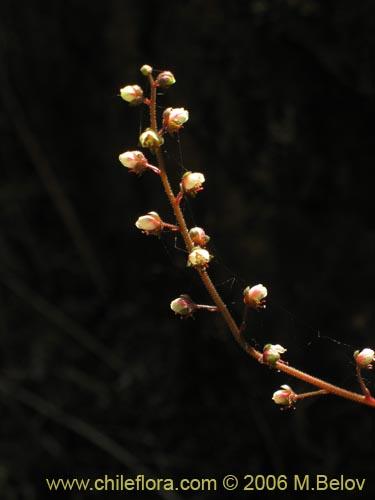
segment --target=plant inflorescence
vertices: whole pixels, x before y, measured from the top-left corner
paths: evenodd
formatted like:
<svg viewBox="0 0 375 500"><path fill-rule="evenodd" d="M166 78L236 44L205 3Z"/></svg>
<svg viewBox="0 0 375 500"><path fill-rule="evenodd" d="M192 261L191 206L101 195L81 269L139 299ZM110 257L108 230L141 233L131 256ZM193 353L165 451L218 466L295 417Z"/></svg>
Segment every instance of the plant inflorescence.
<svg viewBox="0 0 375 500"><path fill-rule="evenodd" d="M182 294L171 301L170 306L174 313L185 318L191 317L198 311L206 311L220 314L237 342L246 353L261 364L289 375L314 387L314 391L298 393L285 384L273 394L273 401L283 408L293 408L298 400L314 396L331 394L370 406L375 407L375 401L364 381L361 371L371 369L375 358L374 350L365 348L354 353L356 373L361 393L352 392L315 377L293 367L282 357L287 350L281 345L266 344L262 351L257 350L246 340L245 333L248 323L248 313L250 309L261 310L266 308L267 288L261 284L246 287L243 293L243 316L240 325L236 322L211 279L208 271L212 257L207 247L210 239L203 228L198 227L188 228L181 206L181 201L186 197L195 197L202 190L205 179L204 173L188 171L183 175L176 193L172 188L168 175L163 149L164 137L168 134L172 136L182 130L189 117L189 112L185 109L168 107L163 111L160 124L156 105L158 89L166 90L177 81L171 71L154 71L150 65L143 65L140 70L147 79L149 86L149 95L145 96L144 90L137 84L127 85L120 90L121 97L132 106L145 105L149 110L149 126L139 135L139 146L153 157L152 164L142 151L135 150L127 151L119 155L120 163L131 172L139 175L148 170L157 175L162 183L166 195L172 208L176 222L172 224L164 221L157 212L153 211L139 217L136 222L136 227L146 234L159 236L163 231L167 230L179 232L184 242L188 254L187 265L198 273L214 305L197 304L188 294Z"/></svg>

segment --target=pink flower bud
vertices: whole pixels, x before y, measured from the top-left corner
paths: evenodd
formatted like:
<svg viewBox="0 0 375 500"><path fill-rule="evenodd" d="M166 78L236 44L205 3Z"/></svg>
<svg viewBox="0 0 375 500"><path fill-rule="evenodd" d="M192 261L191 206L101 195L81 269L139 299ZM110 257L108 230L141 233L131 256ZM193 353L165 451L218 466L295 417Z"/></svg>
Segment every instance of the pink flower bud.
<svg viewBox="0 0 375 500"><path fill-rule="evenodd" d="M205 233L204 229L203 229L199 227L195 227L189 230L189 235L191 239L195 245L201 247L205 247L208 243L210 239L210 237Z"/></svg>
<svg viewBox="0 0 375 500"><path fill-rule="evenodd" d="M194 172L187 172L182 176L181 188L184 192L189 194L193 196L199 191L203 189L202 185L205 181L204 175L202 173Z"/></svg>
<svg viewBox="0 0 375 500"><path fill-rule="evenodd" d="M172 108L170 107L165 110L163 114L163 128L170 133L176 132L181 129L183 125L189 118L189 112L183 108Z"/></svg>
<svg viewBox="0 0 375 500"><path fill-rule="evenodd" d="M162 231L163 227L163 223L159 215L155 212L150 212L146 215L142 216L138 218L135 224L138 229L142 230L145 234L149 234L158 235Z"/></svg>
<svg viewBox="0 0 375 500"><path fill-rule="evenodd" d="M282 385L280 390L279 390L274 393L272 398L275 403L279 405L290 406L294 403L295 399L295 394L293 390L287 385Z"/></svg>
<svg viewBox="0 0 375 500"><path fill-rule="evenodd" d="M145 76L146 76L152 73L152 67L146 64L144 65L140 68L141 73Z"/></svg>
<svg viewBox="0 0 375 500"><path fill-rule="evenodd" d="M139 174L145 171L147 167L147 160L143 153L139 151L128 151L119 155L119 159L123 166L136 173Z"/></svg>
<svg viewBox="0 0 375 500"><path fill-rule="evenodd" d="M250 307L255 309L262 308L266 307L265 303L265 299L268 293L266 288L262 284L258 284L258 285L251 287L248 286L243 292L244 298L244 303Z"/></svg>
<svg viewBox="0 0 375 500"><path fill-rule="evenodd" d="M187 317L191 316L195 309L195 304L192 300L188 295L182 294L184 295L181 295L176 299L171 302L170 306L173 312L178 315Z"/></svg>
<svg viewBox="0 0 375 500"><path fill-rule="evenodd" d="M174 75L169 71L163 71L157 76L156 81L158 85L162 88L167 88L172 85L176 82Z"/></svg>
<svg viewBox="0 0 375 500"><path fill-rule="evenodd" d="M195 247L190 253L188 257L188 264L186 265L198 268L203 268L207 267L210 260L211 260L211 256L207 250L200 247Z"/></svg>
<svg viewBox="0 0 375 500"><path fill-rule="evenodd" d="M135 105L141 104L143 101L143 92L142 88L138 85L128 85L120 89L120 94L123 99L130 104Z"/></svg>
<svg viewBox="0 0 375 500"><path fill-rule="evenodd" d="M141 146L149 149L153 152L162 145L164 141L162 137L156 132L148 127L139 137L139 142Z"/></svg>
<svg viewBox="0 0 375 500"><path fill-rule="evenodd" d="M263 358L262 358L264 363L267 364L272 367L276 364L276 362L280 360L281 354L285 353L287 350L280 345L278 344L274 345L270 344L268 344L264 346L263 353Z"/></svg>
<svg viewBox="0 0 375 500"><path fill-rule="evenodd" d="M368 348L366 348L361 351L357 350L354 354L355 362L356 360L357 365L363 368L371 369L372 367L372 362L375 361L375 353L372 349Z"/></svg>

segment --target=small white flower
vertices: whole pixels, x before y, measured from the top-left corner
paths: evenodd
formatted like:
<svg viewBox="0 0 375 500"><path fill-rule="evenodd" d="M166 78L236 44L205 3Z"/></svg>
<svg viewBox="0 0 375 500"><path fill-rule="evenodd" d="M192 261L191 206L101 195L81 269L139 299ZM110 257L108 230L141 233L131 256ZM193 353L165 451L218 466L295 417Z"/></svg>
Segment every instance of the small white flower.
<svg viewBox="0 0 375 500"><path fill-rule="evenodd" d="M146 64L144 65L140 68L141 73L145 76L146 76L152 73L152 67L149 65Z"/></svg>
<svg viewBox="0 0 375 500"><path fill-rule="evenodd" d="M171 302L170 306L173 312L178 315L183 316L189 316L194 312L195 306L195 305L191 298L187 295L181 295L181 296L175 299Z"/></svg>
<svg viewBox="0 0 375 500"><path fill-rule="evenodd" d="M251 307L256 309L259 308L265 308L265 299L268 293L267 288L262 285L263 284L259 284L251 287L248 286L243 292L244 296L244 303Z"/></svg>
<svg viewBox="0 0 375 500"><path fill-rule="evenodd" d="M163 114L163 126L168 132L172 133L180 130L183 125L189 118L189 112L183 108L172 108L170 107L165 110Z"/></svg>
<svg viewBox="0 0 375 500"><path fill-rule="evenodd" d="M135 224L137 228L141 230L147 234L158 234L163 228L163 224L161 219L159 215L155 212L150 212L146 215L142 216L138 218Z"/></svg>
<svg viewBox="0 0 375 500"><path fill-rule="evenodd" d="M291 388L287 385L282 385L280 390L279 390L274 393L272 398L275 403L279 405L290 406L293 402L295 394Z"/></svg>
<svg viewBox="0 0 375 500"><path fill-rule="evenodd" d="M274 345L270 344L268 344L264 346L263 353L263 362L267 364L272 367L274 366L276 362L280 360L281 354L285 353L287 350L280 345L278 344Z"/></svg>
<svg viewBox="0 0 375 500"><path fill-rule="evenodd" d="M139 140L140 145L153 151L154 150L162 145L164 141L162 137L156 132L153 130L149 128L150 129L147 129L140 135Z"/></svg>
<svg viewBox="0 0 375 500"><path fill-rule="evenodd" d="M129 169L133 170L142 171L146 168L147 160L143 153L139 151L128 151L119 155L119 159L123 166Z"/></svg>
<svg viewBox="0 0 375 500"><path fill-rule="evenodd" d="M375 360L375 351L369 348L366 348L361 351L357 351L354 353L354 357L358 366L366 368L370 368L372 367L371 363Z"/></svg>
<svg viewBox="0 0 375 500"><path fill-rule="evenodd" d="M120 94L123 100L124 99L127 103L137 104L143 101L143 92L142 88L138 85L128 85L120 89Z"/></svg>
<svg viewBox="0 0 375 500"><path fill-rule="evenodd" d="M175 78L172 72L165 70L167 71L163 71L157 76L156 81L159 86L163 88L167 88L172 85L176 82Z"/></svg>
<svg viewBox="0 0 375 500"><path fill-rule="evenodd" d="M189 266L198 267L206 267L211 259L211 255L209 253L206 249L199 247L195 247L190 253L188 259L188 264Z"/></svg>
<svg viewBox="0 0 375 500"><path fill-rule="evenodd" d="M211 238L205 233L204 229L203 229L199 227L194 227L189 230L189 235L191 239L196 246L205 247Z"/></svg>
<svg viewBox="0 0 375 500"><path fill-rule="evenodd" d="M189 118L189 112L183 108L172 108L170 111L169 116L169 120L177 124L178 125L183 125Z"/></svg>
<svg viewBox="0 0 375 500"><path fill-rule="evenodd" d="M181 186L183 190L183 191L187 192L191 194L195 194L197 192L202 189L202 185L205 181L205 178L203 174L198 172L186 172L183 177L182 179Z"/></svg>

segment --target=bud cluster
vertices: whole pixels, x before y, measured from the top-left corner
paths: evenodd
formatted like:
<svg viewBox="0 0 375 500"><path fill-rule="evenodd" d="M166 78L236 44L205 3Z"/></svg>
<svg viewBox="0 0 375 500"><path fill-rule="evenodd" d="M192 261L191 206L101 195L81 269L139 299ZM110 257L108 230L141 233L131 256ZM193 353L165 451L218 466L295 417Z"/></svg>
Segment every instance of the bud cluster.
<svg viewBox="0 0 375 500"><path fill-rule="evenodd" d="M162 71L153 76L154 70L150 65L145 64L139 70L147 78L151 96L145 98L143 88L136 84L127 85L120 89L120 97L131 106L144 104L150 108L150 126L142 131L139 136L139 148L144 148L156 156L158 166L151 165L142 151L136 150L127 151L119 155L119 162L132 173L141 174L148 169L159 175L176 217L176 225L165 223L156 211L151 211L137 219L135 226L145 234L159 236L165 230L180 231L188 251L187 265L197 270L216 305L200 305L194 302L188 294L182 294L170 302L170 309L181 318L190 318L198 309L214 312L219 310L242 347L261 363L290 373L292 368L286 369L286 362L280 358L287 350L279 344L266 344L261 353L249 345L244 336L249 309L259 310L266 308L267 288L261 284L246 287L243 292L244 311L242 325L238 328L205 271L213 257L206 248L210 240L204 229L197 226L187 230L186 223L180 205L185 196L195 197L203 188L205 177L203 173L194 171L187 171L182 177L179 185L180 189L176 197L169 183L163 158L162 145L182 130L189 119L189 111L182 107L168 107L163 112L161 129L157 125L157 113L156 98L158 89L166 90L176 82L173 73L167 70ZM316 379L313 384L324 389L297 395L288 385L282 385L280 389L274 393L272 398L275 403L286 408L291 408L297 400L319 394L336 393L344 397L347 392ZM362 399L375 406L375 399L371 397L361 375L361 369L371 369L375 360L375 351L369 348L355 351L354 357L357 368L357 377L361 386L363 395ZM293 368L295 377L308 381L307 375ZM353 393L351 399L358 399L359 395Z"/></svg>

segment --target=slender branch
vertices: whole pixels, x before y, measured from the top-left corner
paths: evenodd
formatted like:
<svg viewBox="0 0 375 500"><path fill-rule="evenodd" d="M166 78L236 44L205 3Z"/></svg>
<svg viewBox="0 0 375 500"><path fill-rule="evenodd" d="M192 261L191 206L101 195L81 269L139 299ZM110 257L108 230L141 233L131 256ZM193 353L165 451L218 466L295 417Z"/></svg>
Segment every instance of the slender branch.
<svg viewBox="0 0 375 500"><path fill-rule="evenodd" d="M239 328L217 290L206 270L197 268L197 270L203 283L212 299L230 330L235 340L245 352L261 363L263 355L246 341L243 334L244 327ZM363 391L364 395L352 392L329 383L290 366L280 361L275 364L276 369L289 375L321 389L319 393L323 394L330 393L368 406L375 407L375 398L371 397L370 393ZM171 187L166 170L162 151L159 146L155 152L158 165L160 172L160 177L166 194L172 207L174 213L184 242L189 253L193 250L194 245L190 237L184 216L180 207L180 200L179 195L175 196ZM156 102L156 87L153 79L150 75L148 76L151 88L151 98L149 103L151 128L157 133Z"/></svg>

